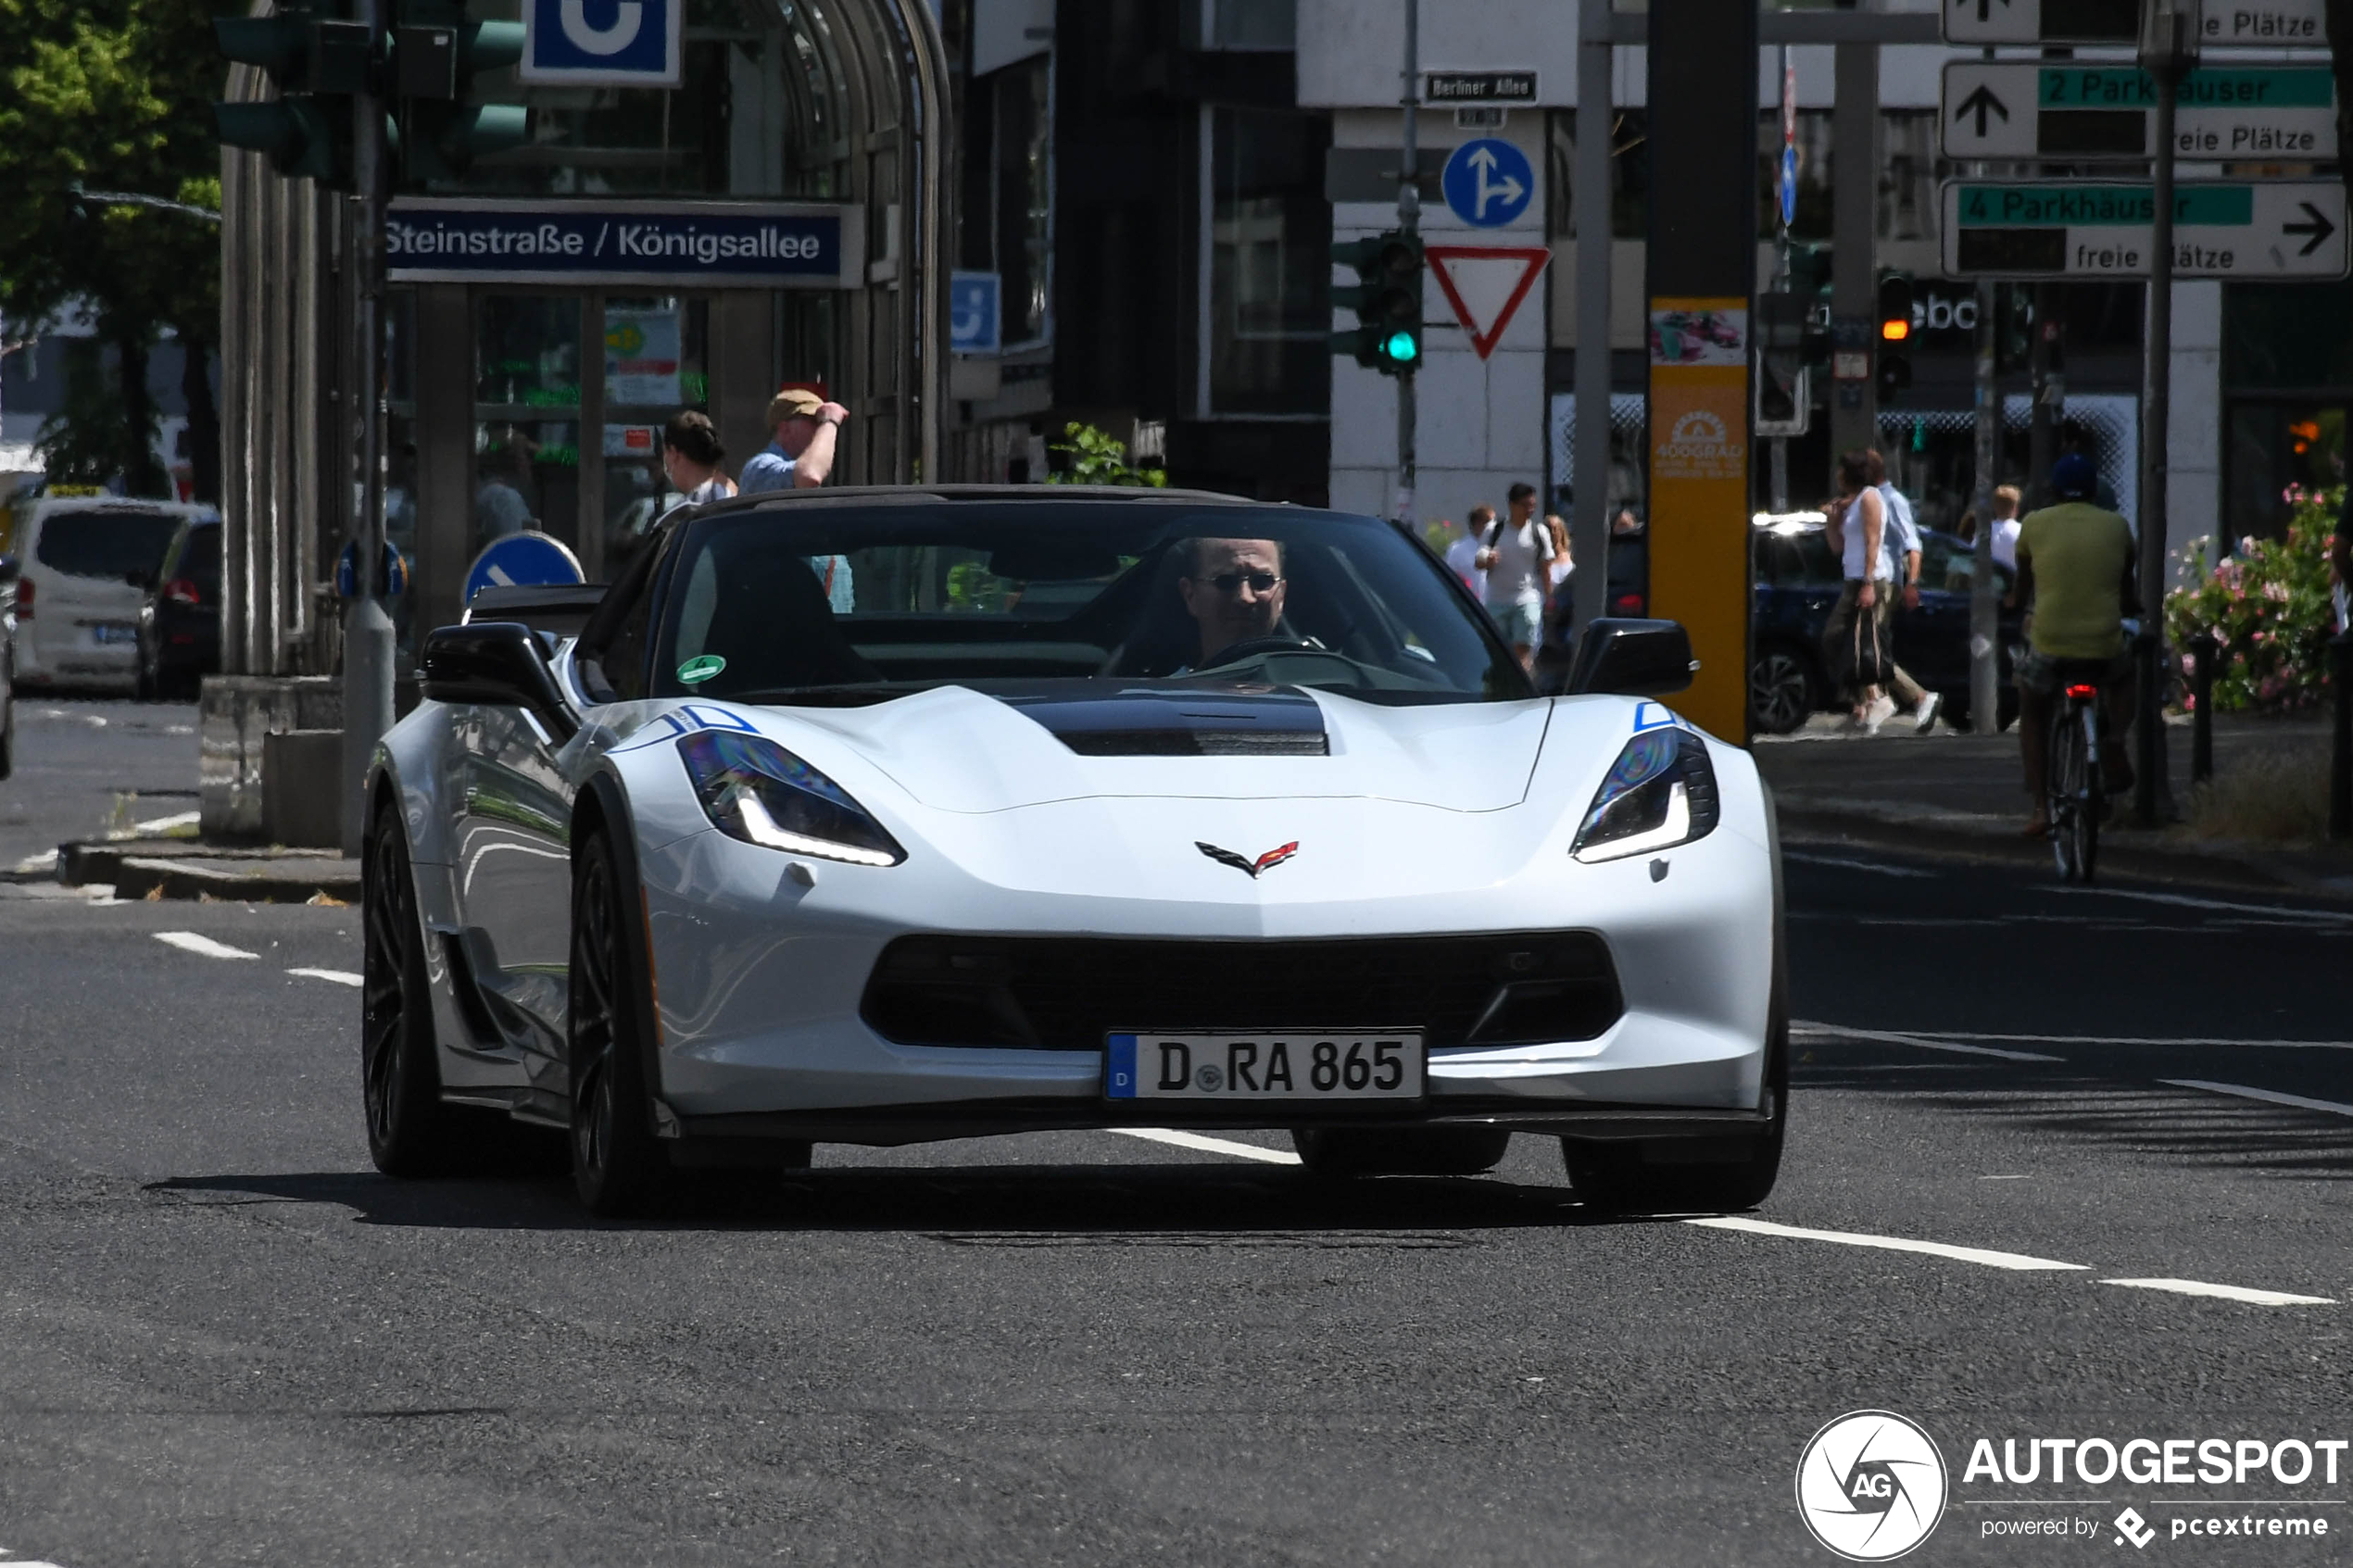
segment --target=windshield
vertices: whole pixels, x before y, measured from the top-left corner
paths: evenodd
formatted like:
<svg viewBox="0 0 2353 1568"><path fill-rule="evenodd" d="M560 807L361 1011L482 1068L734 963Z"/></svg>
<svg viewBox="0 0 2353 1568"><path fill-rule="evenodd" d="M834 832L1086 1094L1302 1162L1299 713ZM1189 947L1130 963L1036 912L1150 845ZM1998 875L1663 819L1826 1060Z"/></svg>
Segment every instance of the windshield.
<svg viewBox="0 0 2353 1568"><path fill-rule="evenodd" d="M183 520L172 514L129 508L79 508L54 512L43 521L34 554L40 564L63 574L89 578L151 581L158 570L164 555Z"/></svg>
<svg viewBox="0 0 2353 1568"><path fill-rule="evenodd" d="M818 502L722 513L691 522L669 572L652 665L651 692L785 703L878 701L932 685L1113 678L1124 683L1223 682L1321 688L1389 704L1501 700L1532 696L1530 685L1478 611L1427 551L1378 520L1285 508L1103 501Z"/></svg>

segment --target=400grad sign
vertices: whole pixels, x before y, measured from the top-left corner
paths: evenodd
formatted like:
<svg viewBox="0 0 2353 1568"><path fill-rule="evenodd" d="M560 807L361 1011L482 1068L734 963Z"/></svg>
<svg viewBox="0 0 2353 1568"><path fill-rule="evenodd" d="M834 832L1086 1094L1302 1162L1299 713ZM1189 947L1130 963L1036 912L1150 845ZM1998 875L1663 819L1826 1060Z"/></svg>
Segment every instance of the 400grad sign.
<svg viewBox="0 0 2353 1568"><path fill-rule="evenodd" d="M1743 297L1654 297L1650 301L1649 495L1652 575L1651 614L1682 621L1701 671L1691 690L1667 700L1683 716L1723 739L1746 741L1749 601L1749 383L1748 301Z"/></svg>

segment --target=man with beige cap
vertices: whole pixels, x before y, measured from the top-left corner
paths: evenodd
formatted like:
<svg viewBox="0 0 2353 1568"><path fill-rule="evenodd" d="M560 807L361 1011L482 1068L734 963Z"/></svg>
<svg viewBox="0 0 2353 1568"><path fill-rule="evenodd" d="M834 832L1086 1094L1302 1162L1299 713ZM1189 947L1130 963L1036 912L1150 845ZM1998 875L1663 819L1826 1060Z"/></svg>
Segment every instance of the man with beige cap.
<svg viewBox="0 0 2353 1568"><path fill-rule="evenodd" d="M767 408L767 421L774 436L771 444L746 462L739 478L739 492L747 495L784 488L822 486L829 476L836 458L838 428L847 416L847 409L804 388L788 387L777 393Z"/></svg>

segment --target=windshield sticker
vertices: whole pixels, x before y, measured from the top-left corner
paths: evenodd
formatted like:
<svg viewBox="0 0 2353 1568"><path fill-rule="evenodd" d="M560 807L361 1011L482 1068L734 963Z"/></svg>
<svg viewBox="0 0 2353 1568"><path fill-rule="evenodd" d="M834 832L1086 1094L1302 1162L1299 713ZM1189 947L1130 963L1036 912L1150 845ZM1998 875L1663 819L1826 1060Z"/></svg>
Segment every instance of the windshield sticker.
<svg viewBox="0 0 2353 1568"><path fill-rule="evenodd" d="M717 676L724 670L726 662L724 657L713 654L704 654L686 660L677 668L676 678L684 684L698 684Z"/></svg>

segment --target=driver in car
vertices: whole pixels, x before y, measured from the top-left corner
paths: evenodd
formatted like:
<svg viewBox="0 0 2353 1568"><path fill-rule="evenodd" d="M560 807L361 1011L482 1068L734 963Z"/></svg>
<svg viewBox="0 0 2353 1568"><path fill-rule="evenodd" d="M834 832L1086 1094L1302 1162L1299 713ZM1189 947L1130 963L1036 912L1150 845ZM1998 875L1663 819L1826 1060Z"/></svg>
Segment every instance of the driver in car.
<svg viewBox="0 0 2353 1568"><path fill-rule="evenodd" d="M1189 569L1177 583L1186 609L1199 624L1201 642L1197 667L1208 667L1223 652L1239 645L1277 635L1285 600L1281 546L1273 540L1202 537L1189 541Z"/></svg>

